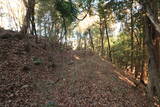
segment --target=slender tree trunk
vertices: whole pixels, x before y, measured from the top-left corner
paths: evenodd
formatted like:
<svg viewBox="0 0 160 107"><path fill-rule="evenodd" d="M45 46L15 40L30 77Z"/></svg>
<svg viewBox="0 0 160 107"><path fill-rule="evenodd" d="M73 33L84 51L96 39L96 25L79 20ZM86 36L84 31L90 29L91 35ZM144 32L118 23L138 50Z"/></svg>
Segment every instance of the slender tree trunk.
<svg viewBox="0 0 160 107"><path fill-rule="evenodd" d="M85 52L87 49L87 40L85 35L84 37L84 46Z"/></svg>
<svg viewBox="0 0 160 107"><path fill-rule="evenodd" d="M77 45L77 49L81 49L82 47L82 42L81 44L82 40L81 33L77 32L77 40L78 44Z"/></svg>
<svg viewBox="0 0 160 107"><path fill-rule="evenodd" d="M63 27L61 28L60 39L60 43L62 46L63 38Z"/></svg>
<svg viewBox="0 0 160 107"><path fill-rule="evenodd" d="M103 26L102 19L100 17L100 29L99 27L100 32L101 42L101 56L104 56L104 34L103 29L104 31Z"/></svg>
<svg viewBox="0 0 160 107"><path fill-rule="evenodd" d="M40 22L40 24L39 27L40 25L39 35L42 36L42 26Z"/></svg>
<svg viewBox="0 0 160 107"><path fill-rule="evenodd" d="M145 36L142 38L142 55L143 53L142 58L143 56L141 63L141 72L140 79L141 83L143 81L144 83L147 77L147 71L144 69L145 65L145 57L146 59L145 54ZM145 26L143 26L143 35L145 35L145 32L144 32L145 30Z"/></svg>
<svg viewBox="0 0 160 107"><path fill-rule="evenodd" d="M35 12L35 0L31 0L30 4L29 5L31 6L29 6L31 13L30 19L31 25L31 34L36 36L36 43L38 43L38 36L36 31L35 20L35 16L34 18Z"/></svg>
<svg viewBox="0 0 160 107"><path fill-rule="evenodd" d="M133 35L134 31L133 18L133 0L131 2L131 73L133 70L133 50L134 48L133 43L134 41L133 38L134 40Z"/></svg>
<svg viewBox="0 0 160 107"><path fill-rule="evenodd" d="M91 33L91 29L88 29L88 31L90 39L90 43L93 51L94 51L94 47L93 38Z"/></svg>
<svg viewBox="0 0 160 107"><path fill-rule="evenodd" d="M52 23L52 24L49 31L49 36L50 38L53 34L54 23Z"/></svg>
<svg viewBox="0 0 160 107"><path fill-rule="evenodd" d="M65 42L66 47L67 45L67 30L66 21L64 17L62 15L63 21L64 30Z"/></svg>
<svg viewBox="0 0 160 107"><path fill-rule="evenodd" d="M108 44L109 56L111 63L112 61L112 56L110 43L109 34L108 33L108 29L107 24L105 19L105 27L107 39Z"/></svg>
<svg viewBox="0 0 160 107"><path fill-rule="evenodd" d="M42 26L40 21L38 21L39 31L38 29L38 34L40 38L40 42L41 42L42 30Z"/></svg>

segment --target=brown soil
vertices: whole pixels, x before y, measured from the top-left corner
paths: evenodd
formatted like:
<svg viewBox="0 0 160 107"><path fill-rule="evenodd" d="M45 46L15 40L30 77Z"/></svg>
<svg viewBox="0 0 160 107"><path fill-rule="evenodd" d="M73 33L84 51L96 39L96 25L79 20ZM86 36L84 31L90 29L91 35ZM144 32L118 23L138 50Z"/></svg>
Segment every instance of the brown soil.
<svg viewBox="0 0 160 107"><path fill-rule="evenodd" d="M57 106L74 107L126 107L150 107L144 88L136 89L131 75L125 73L121 70L117 68L106 60L90 52L80 51L74 51L68 48L63 49L59 44L55 44L49 45L46 39L40 39L40 41L37 45L35 42L35 38L31 35L29 35L29 44L30 49L28 51L28 44L25 38L21 38L22 34L16 32L0 30L0 107L53 107ZM11 36L1 38L1 34L6 35L12 35ZM38 63L33 59L37 59Z"/></svg>

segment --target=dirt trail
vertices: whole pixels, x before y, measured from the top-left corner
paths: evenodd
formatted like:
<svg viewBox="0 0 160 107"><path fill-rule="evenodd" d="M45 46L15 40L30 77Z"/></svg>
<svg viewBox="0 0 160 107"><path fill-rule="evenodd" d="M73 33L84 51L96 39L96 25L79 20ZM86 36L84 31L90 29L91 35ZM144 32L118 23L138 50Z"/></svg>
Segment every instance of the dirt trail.
<svg viewBox="0 0 160 107"><path fill-rule="evenodd" d="M94 55L89 55L85 56L85 55L77 54L80 52L76 52L74 53L70 53L71 57L73 57L69 59L72 59L68 64L64 64L62 69L60 70L61 74L62 80L57 83L54 87L52 95L54 96L53 101L54 101L59 104L58 105L74 107L80 106L85 107L89 107L93 106L100 107L98 106L111 107L149 107L148 102L144 92L136 89L134 87L134 83L120 73L122 71L116 69L112 64L102 59L98 56Z"/></svg>

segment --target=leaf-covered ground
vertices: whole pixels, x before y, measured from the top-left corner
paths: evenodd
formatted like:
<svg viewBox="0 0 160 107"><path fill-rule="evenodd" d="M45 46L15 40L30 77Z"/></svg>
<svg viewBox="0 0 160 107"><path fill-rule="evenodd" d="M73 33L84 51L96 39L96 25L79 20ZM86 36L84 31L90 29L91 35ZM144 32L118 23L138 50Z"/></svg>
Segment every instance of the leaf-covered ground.
<svg viewBox="0 0 160 107"><path fill-rule="evenodd" d="M117 70L113 65L106 61L95 55L80 56L75 53L73 56L75 59L73 64L69 65L65 65L64 72L62 75L63 79L57 83L54 87L53 92L54 97L55 95L54 101L61 105L72 106L83 106L87 107L94 106L115 107L149 107L148 100L146 97L144 92L134 88L134 83L120 73L120 70Z"/></svg>
<svg viewBox="0 0 160 107"><path fill-rule="evenodd" d="M0 107L52 107L56 106L75 107L139 107L150 107L150 105L144 89L136 89L133 82L133 78L119 69L115 67L105 59L103 59L96 55L90 52L80 51L73 51L69 48L65 49L62 49L59 44L48 45L45 39L39 39L41 40L37 45L34 41L34 38L30 36L30 50L28 50L28 44L24 38L19 38L19 35L24 36L19 33L8 31L4 34L4 31L0 31L0 103ZM10 35L9 37L5 37L1 36L2 35Z"/></svg>

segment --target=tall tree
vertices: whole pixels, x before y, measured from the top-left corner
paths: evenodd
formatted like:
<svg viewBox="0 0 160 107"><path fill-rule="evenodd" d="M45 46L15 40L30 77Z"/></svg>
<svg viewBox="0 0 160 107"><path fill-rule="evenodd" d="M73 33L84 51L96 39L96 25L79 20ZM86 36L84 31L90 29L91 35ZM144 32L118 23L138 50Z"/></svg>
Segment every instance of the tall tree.
<svg viewBox="0 0 160 107"><path fill-rule="evenodd" d="M36 35L36 42L38 42L38 39L36 31L35 20L35 3L36 5L35 0L31 0L32 2L28 5L32 5L30 7L30 12L31 10L30 14L31 14L30 18L31 26L31 33L32 35Z"/></svg>
<svg viewBox="0 0 160 107"><path fill-rule="evenodd" d="M31 0L26 1L28 0L23 0L23 2L26 8L26 14L24 19L23 24L21 28L21 32L24 34L26 34L28 30L30 22L31 11L30 8L31 4L30 6L31 2Z"/></svg>
<svg viewBox="0 0 160 107"><path fill-rule="evenodd" d="M35 8L34 10L35 6L35 0L30 0L26 1L28 0L23 0L23 2L26 8L26 16L25 16L21 30L22 33L26 34L29 28L31 29L31 33L36 35L35 20L34 16L35 12ZM32 26L33 27L30 27L30 23Z"/></svg>
<svg viewBox="0 0 160 107"><path fill-rule="evenodd" d="M91 29L88 29L88 32L90 40L90 44L92 48L93 52L94 51L94 47L93 38L91 33Z"/></svg>
<svg viewBox="0 0 160 107"><path fill-rule="evenodd" d="M160 33L157 26L159 26L159 25L155 23L158 23L158 18L159 2L158 0L154 0L151 2L150 2L147 0L146 2L142 2L143 7L147 14L146 14L144 23L145 27L146 37L145 36L147 45L148 48L149 58L148 68L150 84L149 85L149 90L151 97L152 95L156 95L160 98L160 67L160 58L159 53L160 55L159 46L159 37Z"/></svg>
<svg viewBox="0 0 160 107"><path fill-rule="evenodd" d="M112 61L112 56L111 49L109 36L108 32L108 28L107 23L105 18L104 24L105 22L105 28L107 39L108 46L109 56L110 61Z"/></svg>
<svg viewBox="0 0 160 107"><path fill-rule="evenodd" d="M133 0L131 0L131 73L133 70L133 51L134 45L133 47L134 41L133 35L134 31L134 27L133 23L134 25L133 20Z"/></svg>
<svg viewBox="0 0 160 107"><path fill-rule="evenodd" d="M103 22L100 16L100 25L99 29L100 33L101 45L101 56L104 56L104 31Z"/></svg>

